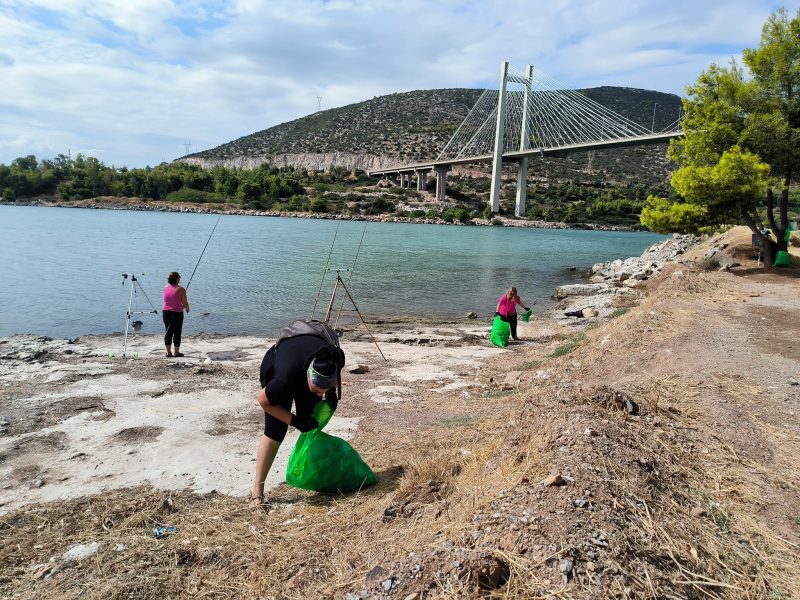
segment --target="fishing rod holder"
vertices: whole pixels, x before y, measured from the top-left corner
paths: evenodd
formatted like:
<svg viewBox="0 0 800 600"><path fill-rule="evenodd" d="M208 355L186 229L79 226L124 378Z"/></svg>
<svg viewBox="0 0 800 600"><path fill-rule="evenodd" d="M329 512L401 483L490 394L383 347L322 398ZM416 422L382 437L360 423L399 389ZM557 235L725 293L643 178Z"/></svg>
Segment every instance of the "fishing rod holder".
<svg viewBox="0 0 800 600"><path fill-rule="evenodd" d="M127 350L127 341L130 330L137 332L142 329L143 323L141 320L132 320L132 315L154 314L158 314L157 310L142 287L138 278L147 275L146 273L132 273L121 273L122 281L122 285L129 284L129 300L126 315L123 350L123 356L126 356ZM147 301L152 310L146 311L135 311L133 306L134 296L139 290Z"/></svg>
<svg viewBox="0 0 800 600"><path fill-rule="evenodd" d="M122 281L122 285L124 286L130 277L131 282L138 282L137 275L141 277L147 275L147 273L121 273Z"/></svg>

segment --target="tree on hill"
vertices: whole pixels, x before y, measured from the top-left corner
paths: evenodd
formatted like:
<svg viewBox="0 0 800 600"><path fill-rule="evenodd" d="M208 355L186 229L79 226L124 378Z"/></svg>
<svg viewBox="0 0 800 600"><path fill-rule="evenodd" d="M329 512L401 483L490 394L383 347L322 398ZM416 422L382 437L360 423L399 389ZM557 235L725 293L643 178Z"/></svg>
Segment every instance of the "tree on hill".
<svg viewBox="0 0 800 600"><path fill-rule="evenodd" d="M768 18L762 29L760 46L743 50L743 59L752 77L748 78L734 60L727 68L711 64L687 90L689 96L682 101L686 115L683 122L685 137L671 142L669 156L681 166L672 176L672 186L688 203L705 208L700 212L709 224L722 224L740 220L749 226L765 248L765 264L772 265L776 250L786 250L785 236L788 226L789 193L800 167L800 12L792 19L784 9L779 9ZM762 233L768 227L775 237Z"/></svg>

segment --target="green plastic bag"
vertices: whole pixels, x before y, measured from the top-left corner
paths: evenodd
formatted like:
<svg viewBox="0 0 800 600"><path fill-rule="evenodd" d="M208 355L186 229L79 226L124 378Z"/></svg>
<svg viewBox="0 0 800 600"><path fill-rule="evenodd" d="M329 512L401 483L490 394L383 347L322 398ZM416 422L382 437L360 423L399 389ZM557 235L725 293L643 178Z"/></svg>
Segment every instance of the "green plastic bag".
<svg viewBox="0 0 800 600"><path fill-rule="evenodd" d="M490 336L490 338L493 344L499 347L506 347L510 336L510 324L502 320L502 319L498 314L494 319Z"/></svg>
<svg viewBox="0 0 800 600"><path fill-rule="evenodd" d="M312 412L320 427L309 432L301 433L289 458L286 470L286 481L292 486L308 490L324 492L345 492L354 491L377 483L376 475L346 440L323 432L322 428L327 424L332 416L333 411L329 403L323 400L317 404Z"/></svg>
<svg viewBox="0 0 800 600"><path fill-rule="evenodd" d="M521 320L524 322L529 322L530 318L532 314L532 309L529 309L527 312L521 315Z"/></svg>
<svg viewBox="0 0 800 600"><path fill-rule="evenodd" d="M790 267L791 265L790 257L788 253L784 251L777 251L775 259L773 265L775 267Z"/></svg>

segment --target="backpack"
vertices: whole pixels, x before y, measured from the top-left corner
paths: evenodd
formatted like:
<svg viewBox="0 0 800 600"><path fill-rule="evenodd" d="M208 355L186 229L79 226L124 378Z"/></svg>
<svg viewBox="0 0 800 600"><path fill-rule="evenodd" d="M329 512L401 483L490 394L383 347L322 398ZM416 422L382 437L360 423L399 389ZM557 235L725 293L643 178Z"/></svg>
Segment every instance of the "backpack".
<svg viewBox="0 0 800 600"><path fill-rule="evenodd" d="M284 327L279 331L278 338L275 345L279 346L282 341L289 338L304 335L313 335L324 340L336 348L340 348L339 336L333 328L326 322L315 320L297 320Z"/></svg>
<svg viewBox="0 0 800 600"><path fill-rule="evenodd" d="M345 364L345 356L340 346L339 335L327 322L320 321L311 319L313 320L296 320L282 328L279 332L277 340L273 348L277 349L280 344L287 339L303 335L311 335L320 338L332 346L337 349L336 356L336 361L338 366L337 389L337 399L341 399L341 370Z"/></svg>

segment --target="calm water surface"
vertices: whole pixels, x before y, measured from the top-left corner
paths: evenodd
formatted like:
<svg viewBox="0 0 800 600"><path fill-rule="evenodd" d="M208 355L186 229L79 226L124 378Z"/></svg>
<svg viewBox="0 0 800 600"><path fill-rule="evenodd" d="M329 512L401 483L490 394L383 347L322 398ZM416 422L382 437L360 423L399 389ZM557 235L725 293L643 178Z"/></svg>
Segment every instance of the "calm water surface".
<svg viewBox="0 0 800 600"><path fill-rule="evenodd" d="M489 318L502 291L515 284L526 305L538 299L537 312L546 306L555 286L578 281L580 273L596 262L637 255L664 236L642 233L371 223L324 220L232 216L222 216L188 290L191 312L184 323L184 333L208 332L274 335L279 327L295 318L309 318L320 290L316 316L325 310L336 277L330 271L323 275L331 248L329 268L351 268L364 235L353 273L342 273L361 312L372 318L401 315L452 318L473 311ZM120 273L145 273L134 297L134 311L158 310L159 315L146 314L133 317L144 321L143 333L161 333L162 292L168 271L180 271L184 287L217 220L217 215L57 208L0 206L0 334L33 333L57 337L73 337L85 334L123 331L131 287Z"/></svg>

